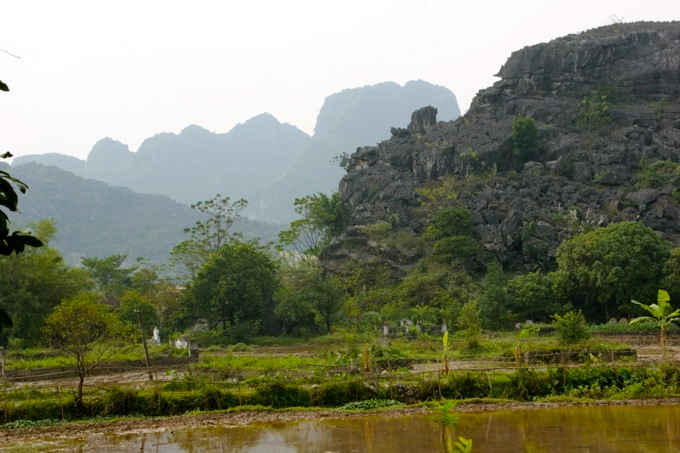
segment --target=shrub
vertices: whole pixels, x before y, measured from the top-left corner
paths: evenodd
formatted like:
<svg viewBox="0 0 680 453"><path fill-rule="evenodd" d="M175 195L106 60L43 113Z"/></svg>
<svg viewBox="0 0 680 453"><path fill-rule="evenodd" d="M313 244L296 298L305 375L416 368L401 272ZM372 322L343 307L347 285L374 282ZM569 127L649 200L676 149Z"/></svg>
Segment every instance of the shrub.
<svg viewBox="0 0 680 453"><path fill-rule="evenodd" d="M255 404L259 404L265 406L270 406L274 408L295 407L306 407L310 406L311 398L309 391L301 387L294 385L278 383L272 383L257 389L256 394L254 398Z"/></svg>
<svg viewBox="0 0 680 453"><path fill-rule="evenodd" d="M523 161L527 161L531 159L538 153L539 141L538 133L533 116L527 115L517 115L512 122L512 133L513 155L517 157Z"/></svg>
<svg viewBox="0 0 680 453"><path fill-rule="evenodd" d="M580 310L576 312L572 311L566 313L562 316L556 314L552 316L553 320L553 326L555 327L558 337L559 344L568 345L575 344L590 338L590 331L587 325L584 317Z"/></svg>
<svg viewBox="0 0 680 453"><path fill-rule="evenodd" d="M577 126L587 133L593 133L601 130L610 124L611 120L609 110L608 95L595 96L583 98L580 103L580 108L576 120Z"/></svg>

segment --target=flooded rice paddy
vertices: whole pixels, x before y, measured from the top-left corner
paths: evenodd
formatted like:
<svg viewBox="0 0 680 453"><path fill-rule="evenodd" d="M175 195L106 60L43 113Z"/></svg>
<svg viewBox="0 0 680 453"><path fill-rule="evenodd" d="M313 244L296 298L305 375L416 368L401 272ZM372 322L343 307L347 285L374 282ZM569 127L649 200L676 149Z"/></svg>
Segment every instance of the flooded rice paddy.
<svg viewBox="0 0 680 453"><path fill-rule="evenodd" d="M421 415L398 415L286 422L240 426L219 426L117 435L113 434L99 434L71 440L42 438L16 445L10 451L147 452L228 452L275 453L311 452L443 452L440 427L428 421ZM658 406L585 406L462 413L457 429L450 433L454 438L461 436L473 439L475 452L656 452L680 452L680 405L662 405Z"/></svg>

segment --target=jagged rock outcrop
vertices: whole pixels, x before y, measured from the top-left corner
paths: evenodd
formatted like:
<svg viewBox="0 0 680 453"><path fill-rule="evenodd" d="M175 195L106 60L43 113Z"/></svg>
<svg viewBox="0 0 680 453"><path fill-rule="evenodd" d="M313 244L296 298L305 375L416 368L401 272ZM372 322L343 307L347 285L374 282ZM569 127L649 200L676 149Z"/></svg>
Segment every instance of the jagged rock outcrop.
<svg viewBox="0 0 680 453"><path fill-rule="evenodd" d="M484 252L479 260L494 256L510 270L527 270L554 265L555 249L564 238L584 228L625 220L640 220L676 243L680 242L680 198L673 178L651 184L640 176L653 162L668 161L671 166L680 162L680 22L617 24L571 35L514 52L499 71L500 81L478 93L466 115L454 122L432 124L392 130L392 138L375 146L361 148L351 157L349 173L340 182L340 195L353 213L348 232L352 242L341 236L326 252L324 259L330 268L342 260L360 258L361 252L353 248L364 225L387 220L398 228L420 232L425 228L418 189L446 177L455 177L459 204L472 211L476 238ZM521 114L533 117L539 136L539 152L528 161L512 151L513 119Z"/></svg>

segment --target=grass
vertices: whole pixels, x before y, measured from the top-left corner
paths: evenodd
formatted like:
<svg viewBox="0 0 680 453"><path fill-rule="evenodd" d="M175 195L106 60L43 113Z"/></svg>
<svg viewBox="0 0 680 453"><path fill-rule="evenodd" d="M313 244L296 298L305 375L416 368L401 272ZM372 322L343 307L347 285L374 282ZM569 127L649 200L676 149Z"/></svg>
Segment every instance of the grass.
<svg viewBox="0 0 680 453"><path fill-rule="evenodd" d="M63 355L60 351L47 348L31 348L33 349L13 350L9 350L7 356L5 366L7 370L25 369L29 370L45 368L71 367L75 366L75 359L71 356ZM186 357L186 350L179 349L165 345L148 345L149 354L151 359L157 359L173 357ZM112 359L115 361L129 361L144 360L143 350L141 346L117 355Z"/></svg>
<svg viewBox="0 0 680 453"><path fill-rule="evenodd" d="M86 388L86 411L77 414L73 401L73 389L43 388L29 385L15 386L5 383L1 389L0 422L87 419L94 417L162 416L221 410L268 410L272 408L309 407L339 408L346 410L361 410L388 407L395 404L408 405L446 398L475 403L546 400L551 401L579 401L583 399L622 399L679 396L680 392L680 367L671 365L641 367L630 364L611 366L595 358L578 367L528 368L514 365L512 351L519 343L523 352L551 352L558 346L553 336L538 336L523 340L515 333L498 333L484 338L479 349L461 352L462 343L454 342L452 360L470 359L484 364L485 370L456 371L440 375L435 364L428 373L415 373L399 361L438 361L441 357L441 339L423 335L413 340L395 339L386 345L374 337L344 332L326 338L323 349L316 343L310 344L310 352L289 354L261 354L259 346L240 345L236 348L215 348L202 352L201 359L186 372L169 371L169 381L137 383L133 386L113 385ZM48 350L24 351L14 365L49 363L61 358ZM580 349L610 351L627 347L592 339L577 345ZM372 373L355 372L349 365L362 368L362 358L372 363ZM379 367L389 358L392 364L390 371L384 371ZM300 350L301 343L290 344L292 350ZM343 344L340 340L343 336L350 341ZM341 370L330 375L329 370Z"/></svg>

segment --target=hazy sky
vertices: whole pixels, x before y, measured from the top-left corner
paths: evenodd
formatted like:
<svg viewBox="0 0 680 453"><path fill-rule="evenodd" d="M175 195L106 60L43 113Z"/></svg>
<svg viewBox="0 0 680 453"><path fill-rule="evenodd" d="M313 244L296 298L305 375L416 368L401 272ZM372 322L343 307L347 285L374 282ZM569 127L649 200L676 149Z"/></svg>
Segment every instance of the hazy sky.
<svg viewBox="0 0 680 453"><path fill-rule="evenodd" d="M467 109L477 91L494 83L496 73L513 50L616 21L680 20L680 1L672 0L471 1L443 0L267 0L219 1L129 0L105 1L79 0L43 1L19 0L3 3L0 20L0 60L0 80L10 85L10 93L0 93L0 149L17 155L57 152L85 158L96 141L106 136L124 142L135 152L143 140L160 132L178 132L193 123L220 134L264 111L311 134L325 97L342 90L391 80L401 84L419 78L453 90L463 111Z"/></svg>

